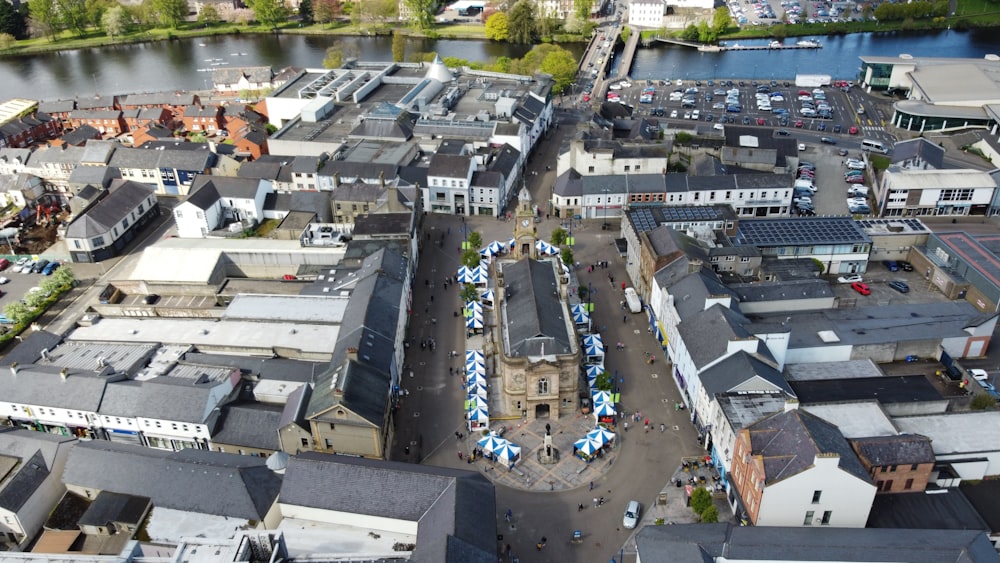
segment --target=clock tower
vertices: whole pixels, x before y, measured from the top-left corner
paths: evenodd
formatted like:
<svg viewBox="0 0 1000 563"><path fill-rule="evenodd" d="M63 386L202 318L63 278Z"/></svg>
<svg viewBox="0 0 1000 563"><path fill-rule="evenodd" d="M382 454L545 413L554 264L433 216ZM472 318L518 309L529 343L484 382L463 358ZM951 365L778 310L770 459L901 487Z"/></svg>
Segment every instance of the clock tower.
<svg viewBox="0 0 1000 563"><path fill-rule="evenodd" d="M534 222L535 215L532 206L530 194L523 185L518 196L518 205L516 213L513 236L515 243L512 250L515 258L529 257L537 260L537 251L535 246L537 238L537 234Z"/></svg>

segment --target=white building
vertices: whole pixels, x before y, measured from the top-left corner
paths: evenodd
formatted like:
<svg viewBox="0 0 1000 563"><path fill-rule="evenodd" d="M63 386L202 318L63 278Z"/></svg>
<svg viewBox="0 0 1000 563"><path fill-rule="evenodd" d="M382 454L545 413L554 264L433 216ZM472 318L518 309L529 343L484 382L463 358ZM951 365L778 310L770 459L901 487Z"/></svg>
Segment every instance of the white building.
<svg viewBox="0 0 1000 563"><path fill-rule="evenodd" d="M193 182L190 196L174 208L173 213L179 236L187 238L205 237L211 232L221 228L227 223L233 222L251 225L262 221L264 217L264 204L266 196L273 192L272 182L264 179L234 178L201 175Z"/></svg>
<svg viewBox="0 0 1000 563"><path fill-rule="evenodd" d="M918 434L930 438L933 451L939 464L951 467L960 478L966 480L979 480L990 477L1000 475L1000 412L994 411L939 414L927 416L899 417L892 420L902 433Z"/></svg>
<svg viewBox="0 0 1000 563"><path fill-rule="evenodd" d="M883 173L877 196L881 216L968 215L972 214L986 215L998 184L989 173L970 169L946 169L936 170L904 169L896 166L892 166Z"/></svg>
<svg viewBox="0 0 1000 563"><path fill-rule="evenodd" d="M791 408L768 417L740 432L737 438L730 481L739 494L740 511L754 526L801 526L865 528L877 488L848 442L836 427L807 412Z"/></svg>
<svg viewBox="0 0 1000 563"><path fill-rule="evenodd" d="M0 479L0 546L8 546L4 551L19 551L25 548L43 528L44 523L65 492L65 488L60 480L68 453L76 443L76 438L20 429L5 428L0 431L0 463L3 467Z"/></svg>
<svg viewBox="0 0 1000 563"><path fill-rule="evenodd" d="M637 27L657 29L663 27L663 19L666 12L666 4L665 0L631 0L628 5L628 25Z"/></svg>
<svg viewBox="0 0 1000 563"><path fill-rule="evenodd" d="M427 173L427 185L423 190L424 203L426 211L463 215L469 214L468 196L472 178L475 168L475 161L471 155L463 154L444 154L439 152L432 156Z"/></svg>

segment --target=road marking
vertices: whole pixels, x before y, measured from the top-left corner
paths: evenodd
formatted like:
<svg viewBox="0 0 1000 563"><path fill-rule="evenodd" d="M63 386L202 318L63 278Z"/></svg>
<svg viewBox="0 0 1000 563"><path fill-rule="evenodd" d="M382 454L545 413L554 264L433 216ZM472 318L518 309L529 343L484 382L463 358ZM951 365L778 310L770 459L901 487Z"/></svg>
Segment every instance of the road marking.
<svg viewBox="0 0 1000 563"><path fill-rule="evenodd" d="M658 374L654 373L651 373L650 376L652 379L656 379L658 378Z"/></svg>

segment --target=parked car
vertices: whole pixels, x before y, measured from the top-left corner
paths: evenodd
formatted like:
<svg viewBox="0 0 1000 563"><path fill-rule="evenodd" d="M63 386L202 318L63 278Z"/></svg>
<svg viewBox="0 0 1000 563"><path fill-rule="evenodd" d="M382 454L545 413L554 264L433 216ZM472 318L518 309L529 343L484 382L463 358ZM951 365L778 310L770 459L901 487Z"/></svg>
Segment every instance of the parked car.
<svg viewBox="0 0 1000 563"><path fill-rule="evenodd" d="M49 276L53 274L60 266L60 262L56 261L50 261L40 272L42 275Z"/></svg>
<svg viewBox="0 0 1000 563"><path fill-rule="evenodd" d="M858 128L855 126L851 126L848 131L849 134L854 135L858 133Z"/></svg>
<svg viewBox="0 0 1000 563"><path fill-rule="evenodd" d="M11 263L8 259L4 258L0 258L0 271L2 271L9 267Z"/></svg>
<svg viewBox="0 0 1000 563"><path fill-rule="evenodd" d="M627 529L634 529L638 524L640 509L640 505L638 501L632 500L628 502L623 519L623 526Z"/></svg>
<svg viewBox="0 0 1000 563"><path fill-rule="evenodd" d="M838 277L837 279L838 283L850 283L863 282L863 277L859 274L850 274Z"/></svg>
<svg viewBox="0 0 1000 563"><path fill-rule="evenodd" d="M49 260L45 259L41 259L35 262L30 271L30 273L40 273L50 264Z"/></svg>
<svg viewBox="0 0 1000 563"><path fill-rule="evenodd" d="M890 272L896 272L900 270L899 266L897 262L893 260L885 260L883 263Z"/></svg>
<svg viewBox="0 0 1000 563"><path fill-rule="evenodd" d="M977 381L986 381L989 377L988 372L982 369L967 369L968 373Z"/></svg>
<svg viewBox="0 0 1000 563"><path fill-rule="evenodd" d="M904 271L905 271L909 272L914 270L912 264L906 261L898 261L898 264L900 268Z"/></svg>
<svg viewBox="0 0 1000 563"><path fill-rule="evenodd" d="M828 137L821 137L820 141L822 143L834 145L838 143L835 139Z"/></svg>
<svg viewBox="0 0 1000 563"><path fill-rule="evenodd" d="M870 288L867 284L860 282L854 282L851 284L851 288L858 293L866 296L871 294Z"/></svg>
<svg viewBox="0 0 1000 563"><path fill-rule="evenodd" d="M901 293L908 293L910 289L908 285L904 282L899 280L893 280L886 283L889 287Z"/></svg>

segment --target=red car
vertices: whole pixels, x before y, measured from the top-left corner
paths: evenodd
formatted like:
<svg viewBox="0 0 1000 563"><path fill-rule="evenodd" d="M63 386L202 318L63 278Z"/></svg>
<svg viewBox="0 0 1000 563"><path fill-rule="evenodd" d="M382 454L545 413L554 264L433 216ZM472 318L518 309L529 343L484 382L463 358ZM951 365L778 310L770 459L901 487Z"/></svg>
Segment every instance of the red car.
<svg viewBox="0 0 1000 563"><path fill-rule="evenodd" d="M0 258L0 271L4 270L10 266L10 262L8 259L4 258Z"/></svg>
<svg viewBox="0 0 1000 563"><path fill-rule="evenodd" d="M290 274L286 274L281 278L285 281L292 281L297 279L298 278L294 275Z"/></svg>
<svg viewBox="0 0 1000 563"><path fill-rule="evenodd" d="M858 128L855 126L851 126L848 131L849 134L854 135L858 133Z"/></svg>
<svg viewBox="0 0 1000 563"><path fill-rule="evenodd" d="M765 125L766 122L764 118L757 118L757 125L761 126Z"/></svg>
<svg viewBox="0 0 1000 563"><path fill-rule="evenodd" d="M582 98L584 102L589 102L590 100L590 95L589 93L585 93Z"/></svg>
<svg viewBox="0 0 1000 563"><path fill-rule="evenodd" d="M855 282L851 284L851 288L855 291L862 295L866 296L871 294L871 290L867 284L860 282Z"/></svg>
<svg viewBox="0 0 1000 563"><path fill-rule="evenodd" d="M864 182L864 177L862 176L848 176L850 177L845 177L845 181L846 183L855 184L863 184Z"/></svg>
<svg viewBox="0 0 1000 563"><path fill-rule="evenodd" d="M803 127L803 123L801 120L797 120L794 124L794 127L798 128L802 128Z"/></svg>

